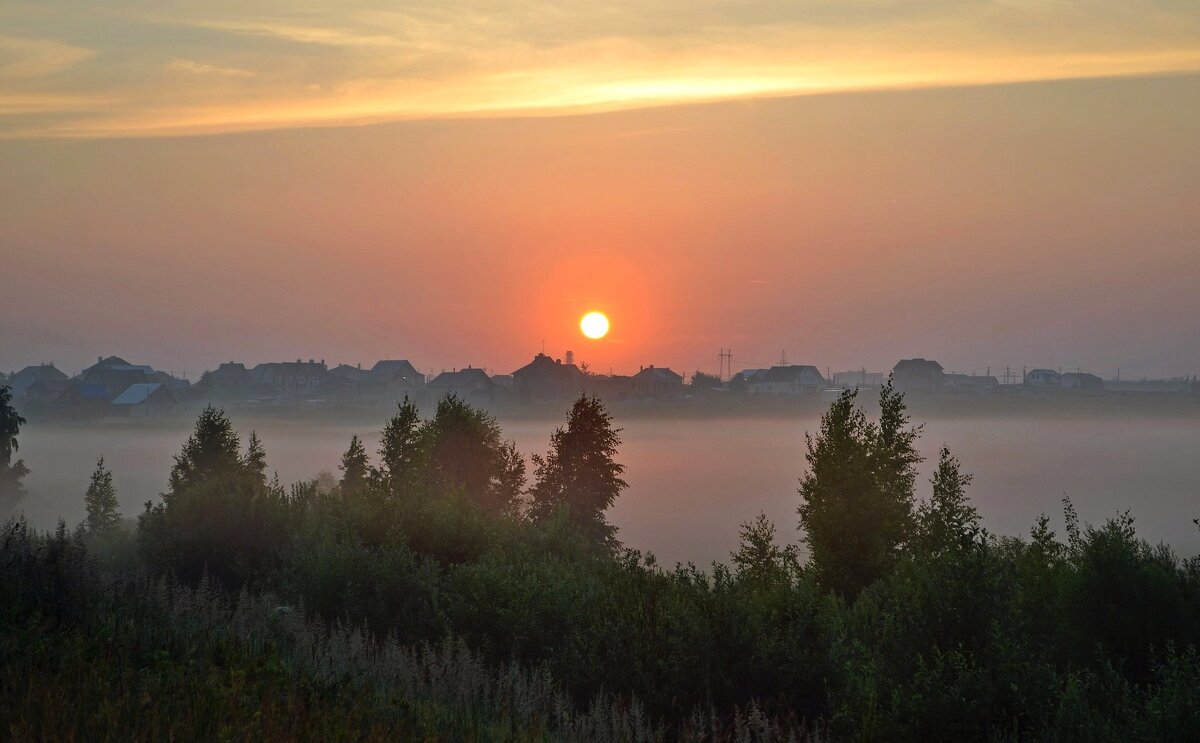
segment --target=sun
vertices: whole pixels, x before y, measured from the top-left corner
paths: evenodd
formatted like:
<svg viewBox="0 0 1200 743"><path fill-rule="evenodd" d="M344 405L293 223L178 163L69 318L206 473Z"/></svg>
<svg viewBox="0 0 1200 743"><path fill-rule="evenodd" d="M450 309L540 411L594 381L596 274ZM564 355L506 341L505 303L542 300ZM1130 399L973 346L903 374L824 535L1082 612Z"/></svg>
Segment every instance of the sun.
<svg viewBox="0 0 1200 743"><path fill-rule="evenodd" d="M590 311L581 318L580 325L580 329L585 336L590 339L599 339L604 337L608 333L610 325L608 319L603 313L596 311Z"/></svg>

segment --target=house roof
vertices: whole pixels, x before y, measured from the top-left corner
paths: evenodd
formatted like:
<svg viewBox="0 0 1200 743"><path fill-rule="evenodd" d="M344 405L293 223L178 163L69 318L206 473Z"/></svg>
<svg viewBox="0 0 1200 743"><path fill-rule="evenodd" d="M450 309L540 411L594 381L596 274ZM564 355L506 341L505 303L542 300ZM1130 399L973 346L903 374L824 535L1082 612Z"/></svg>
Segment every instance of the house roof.
<svg viewBox="0 0 1200 743"><path fill-rule="evenodd" d="M638 381L654 381L677 382L683 383L683 376L675 372L668 367L657 367L650 365L642 369L635 375L631 378Z"/></svg>
<svg viewBox="0 0 1200 743"><path fill-rule="evenodd" d="M455 371L443 372L435 377L428 385L432 387L466 387L480 385L486 388L495 385L483 369L469 367Z"/></svg>
<svg viewBox="0 0 1200 743"><path fill-rule="evenodd" d="M560 360L554 359L543 353L538 353L531 362L513 372L513 376L536 375L574 377L581 373L578 367L574 364L563 364Z"/></svg>
<svg viewBox="0 0 1200 743"><path fill-rule="evenodd" d="M28 366L13 375L7 382L11 388L14 397L21 397L30 385L38 381L65 381L68 377L52 364Z"/></svg>
<svg viewBox="0 0 1200 743"><path fill-rule="evenodd" d="M943 368L937 361L920 358L914 358L912 359L903 359L896 364L893 371L897 373L930 373L935 374L943 372Z"/></svg>
<svg viewBox="0 0 1200 743"><path fill-rule="evenodd" d="M405 377L424 378L411 362L405 359L393 359L391 360L380 360L373 366L369 372L372 377L383 378L392 378L398 374Z"/></svg>
<svg viewBox="0 0 1200 743"><path fill-rule="evenodd" d="M824 383L824 378L816 367L811 365L788 365L784 366L772 366L761 380L757 379L755 381L786 383L812 382L817 383Z"/></svg>
<svg viewBox="0 0 1200 743"><path fill-rule="evenodd" d="M112 401L112 405L136 405L144 402L158 390L165 386L160 383L137 383L131 385Z"/></svg>
<svg viewBox="0 0 1200 743"><path fill-rule="evenodd" d="M89 384L85 383L75 385L67 389L63 394L70 394L73 389L79 397L83 399L96 400L108 400L110 396L110 392L106 386L98 384Z"/></svg>

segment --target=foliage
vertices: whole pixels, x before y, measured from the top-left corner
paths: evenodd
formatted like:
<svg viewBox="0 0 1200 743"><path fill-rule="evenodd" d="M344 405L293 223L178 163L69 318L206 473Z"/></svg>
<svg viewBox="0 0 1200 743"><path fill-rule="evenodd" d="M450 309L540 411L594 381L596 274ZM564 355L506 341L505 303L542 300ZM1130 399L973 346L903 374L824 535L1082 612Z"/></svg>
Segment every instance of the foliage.
<svg viewBox="0 0 1200 743"><path fill-rule="evenodd" d="M395 493L384 476L329 490L313 480L284 489L249 475L233 432L208 410L181 453L187 474L140 518L138 563L111 559L113 545L65 528L40 536L18 520L0 529L0 712L9 738L157 739L749 740L1121 740L1195 740L1200 734L1200 565L1140 539L1127 513L1097 526L1080 523L1069 501L1064 503L1065 538L1060 540L1042 516L1026 538L987 535L966 495L970 478L943 449L927 500L916 500L914 435L896 395L872 424L848 394L834 404L810 446L809 547L813 528L865 529L869 573L837 549L804 560L764 515L744 525L730 565L661 567L651 555L596 544L622 475L615 458L619 435L599 402L582 397L536 467L529 520L497 507L499 488L520 493L523 458L478 412L453 403L439 423L413 421L421 437L411 488ZM435 435L492 464L482 499L433 460Z"/></svg>
<svg viewBox="0 0 1200 743"><path fill-rule="evenodd" d="M105 467L104 458L99 458L85 495L86 516L84 527L88 533L96 535L109 534L120 526L119 506L111 472Z"/></svg>
<svg viewBox="0 0 1200 743"><path fill-rule="evenodd" d="M892 389L890 382L881 390L879 422L871 422L856 404L857 390L845 390L822 417L817 437L806 434L808 470L801 480L799 513L815 571L823 584L840 595L851 597L892 569L913 529L913 487L916 464L921 460L914 447L919 428L906 428L908 421L902 396Z"/></svg>
<svg viewBox="0 0 1200 743"><path fill-rule="evenodd" d="M340 467L343 474L339 484L343 493L349 494L358 493L367 487L369 481L370 467L366 450L358 436L354 435L351 440L349 448L343 456Z"/></svg>
<svg viewBox="0 0 1200 743"><path fill-rule="evenodd" d="M14 462L12 458L19 448L18 436L20 428L27 421L13 408L10 386L0 384L0 515L7 513L16 507L25 496L25 491L21 481L29 472L23 461L19 459Z"/></svg>
<svg viewBox="0 0 1200 743"><path fill-rule="evenodd" d="M422 477L426 459L420 417L416 405L406 396L396 412L383 429L380 452L381 465L371 476L378 484L381 492L396 496L415 494ZM351 452L355 448L352 441ZM365 452L362 456L365 463Z"/></svg>
<svg viewBox="0 0 1200 743"><path fill-rule="evenodd" d="M611 543L615 537L615 529L608 524L604 514L627 485L621 477L625 467L615 461L621 430L613 427L611 418L599 398L582 395L574 404L569 414L566 428L557 428L552 435L550 450L545 457L534 456L536 482L532 490L532 516L539 521L551 518L558 509L565 509L571 522L600 542Z"/></svg>

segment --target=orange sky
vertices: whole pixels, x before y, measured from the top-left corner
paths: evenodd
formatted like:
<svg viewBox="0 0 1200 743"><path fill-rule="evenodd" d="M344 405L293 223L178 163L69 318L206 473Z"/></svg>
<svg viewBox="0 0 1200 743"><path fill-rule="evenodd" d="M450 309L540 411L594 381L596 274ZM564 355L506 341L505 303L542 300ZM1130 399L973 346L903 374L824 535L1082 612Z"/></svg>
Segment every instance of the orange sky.
<svg viewBox="0 0 1200 743"><path fill-rule="evenodd" d="M476 364L508 373L545 345L556 356L571 348L595 369L628 371L646 363L715 370L718 347L733 347L735 368L772 363L784 349L790 362L881 370L904 355L936 356L950 369L1046 364L1137 374L1191 373L1200 367L1196 280L1200 275L1200 142L1200 76L805 97L563 117L417 122L350 128L277 131L206 137L0 143L0 239L5 267L0 304L0 363L5 368L52 359L72 370L106 352L195 374L219 361L322 357L333 363L408 356L427 371ZM614 326L608 340L588 343L578 334L578 316L592 307L608 311Z"/></svg>
<svg viewBox="0 0 1200 743"><path fill-rule="evenodd" d="M571 348L595 370L635 371L643 363L715 370L717 348L733 348L735 369L788 360L833 368L885 369L905 355L936 356L952 371L1047 364L1134 376L1200 372L1200 237L1200 5L1163 1L1071 3L1013 0L1003 3L748 0L744 3L423 2L346 4L193 2L95 4L49 0L4 4L0 17L0 369L53 360L71 372L107 352L194 376L221 361L322 357L331 363L407 357L428 371L474 364L509 373L543 346L556 357ZM590 308L608 312L613 332L599 343L579 336L578 317Z"/></svg>

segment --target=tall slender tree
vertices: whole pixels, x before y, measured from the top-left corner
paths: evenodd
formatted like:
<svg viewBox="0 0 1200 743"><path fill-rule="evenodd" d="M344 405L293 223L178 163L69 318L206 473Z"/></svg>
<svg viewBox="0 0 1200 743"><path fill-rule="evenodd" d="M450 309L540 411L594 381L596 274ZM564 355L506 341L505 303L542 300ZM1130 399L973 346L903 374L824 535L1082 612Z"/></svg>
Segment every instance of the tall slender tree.
<svg viewBox="0 0 1200 743"><path fill-rule="evenodd" d="M421 420L417 406L406 396L397 411L384 427L381 440L380 457L380 467L371 474L384 492L394 495L413 494L420 483L425 461L424 445Z"/></svg>
<svg viewBox="0 0 1200 743"><path fill-rule="evenodd" d="M340 468L343 474L339 484L342 494L354 494L362 492L366 487L369 481L370 467L367 453L361 441L357 435L353 435L348 449L342 458Z"/></svg>
<svg viewBox="0 0 1200 743"><path fill-rule="evenodd" d="M247 451L242 460L243 467L246 471L259 485L266 486L267 482L266 473L267 469L265 448L256 433L253 429L248 439Z"/></svg>
<svg viewBox="0 0 1200 743"><path fill-rule="evenodd" d="M621 440L621 429L612 427L612 419L599 398L583 394L574 404L569 414L566 428L559 427L551 436L550 448L545 457L534 455L535 484L532 490L531 517L536 520L544 520L565 509L571 522L601 542L613 543L616 531L606 520L605 512L628 485L621 477L625 468L615 460Z"/></svg>
<svg viewBox="0 0 1200 743"><path fill-rule="evenodd" d="M801 479L799 517L817 574L824 585L841 595L852 596L891 569L913 532L913 487L916 463L921 459L914 447L920 428L907 428L908 421L902 395L893 390L890 383L881 391L879 423L870 422L857 403L857 390L846 390L822 417L817 436L806 435L808 470Z"/></svg>
<svg viewBox="0 0 1200 743"><path fill-rule="evenodd" d="M103 457L98 460L85 495L86 517L84 524L86 532L98 535L110 533L120 525L119 506L111 472L106 468Z"/></svg>

